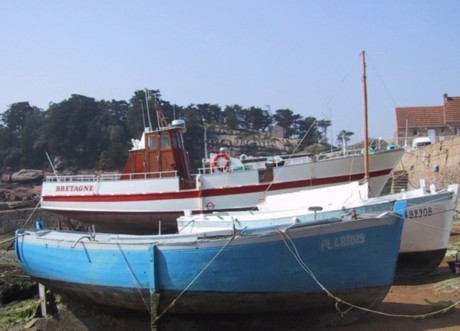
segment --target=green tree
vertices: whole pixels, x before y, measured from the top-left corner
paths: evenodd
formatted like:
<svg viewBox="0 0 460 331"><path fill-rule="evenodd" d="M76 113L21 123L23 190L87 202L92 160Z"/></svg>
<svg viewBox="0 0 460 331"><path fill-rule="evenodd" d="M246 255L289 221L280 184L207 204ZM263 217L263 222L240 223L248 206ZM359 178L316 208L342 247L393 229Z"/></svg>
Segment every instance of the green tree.
<svg viewBox="0 0 460 331"><path fill-rule="evenodd" d="M1 118L7 127L2 130L2 140L9 145L4 146L2 159L8 163L3 166L7 166L15 170L19 168L26 168L40 166L44 159L43 149L40 149L40 133L43 122L44 114L39 108L30 106L29 102L21 102L10 105Z"/></svg>
<svg viewBox="0 0 460 331"><path fill-rule="evenodd" d="M184 118L184 112L183 107L176 105L164 100L159 100L160 108L164 116L168 122L169 123L170 123L175 120Z"/></svg>
<svg viewBox="0 0 460 331"><path fill-rule="evenodd" d="M103 100L98 102L99 103L99 107L104 113L110 114L110 120L111 124L119 124L126 123L129 103L125 101L118 101L116 100L106 101Z"/></svg>
<svg viewBox="0 0 460 331"><path fill-rule="evenodd" d="M297 121L298 133L301 140L301 146L305 147L311 145L318 143L320 139L320 134L317 127L317 121L315 117L309 117L305 118L302 118Z"/></svg>
<svg viewBox="0 0 460 331"><path fill-rule="evenodd" d="M97 166L99 170L112 170L121 169L126 161L129 145L128 143L132 137L129 136L126 121L129 105L126 101L121 101L113 100L111 101L100 101L99 106L101 109L101 113L94 121L94 125L91 124L88 138L89 142L96 140L93 144L93 151L97 156Z"/></svg>
<svg viewBox="0 0 460 331"><path fill-rule="evenodd" d="M257 107L251 107L244 110L245 116L244 121L246 124L248 129L252 130L256 130L260 131L265 132L270 125L272 120L267 110L262 109Z"/></svg>
<svg viewBox="0 0 460 331"><path fill-rule="evenodd" d="M139 138L147 126L154 130L159 124L155 106L156 102L160 103L161 112L168 123L175 119L182 118L186 121L187 133L184 137L185 145L190 154L193 169L201 166L201 159L204 155L204 119L208 125L211 133L209 140L209 152L217 147L218 136L212 133L212 124L222 124L233 130L255 130L264 132L273 122L286 129L285 137L298 138L305 137L301 144L305 146L318 142L327 143L327 129L331 121L315 121L314 117L304 118L288 109L279 109L273 117L269 111L256 107L244 108L238 105L226 106L223 112L219 105L208 103L194 104L184 107L178 106L161 99L161 94L159 90L144 89L135 91L129 101L105 100L97 101L92 98L75 94L68 99L57 103L51 103L45 112L25 102L14 103L4 112L0 126L0 165L16 169L20 167L40 167L46 162L45 152L49 153L51 157L60 156L68 161L67 166L73 166L77 168L121 169L126 160L131 138ZM321 146L316 143L315 150L320 150Z"/></svg>
<svg viewBox="0 0 460 331"><path fill-rule="evenodd" d="M134 92L133 98L131 97L127 113L127 124L128 132L131 137L140 137L145 128L149 128L153 129L157 126L157 122L155 114L155 110L152 98L160 98L160 94L158 90L138 90ZM145 97L147 92L147 98Z"/></svg>
<svg viewBox="0 0 460 331"><path fill-rule="evenodd" d="M16 170L20 169L21 160L23 156L22 150L19 148L14 146L10 146L12 147L7 148L3 155L3 168L5 169L9 168L12 170Z"/></svg>
<svg viewBox="0 0 460 331"><path fill-rule="evenodd" d="M22 152L21 164L21 168L41 168L46 162L45 151L46 143L42 138L44 119L44 113L37 108L34 108L34 110L26 115L26 116L19 140L19 146Z"/></svg>
<svg viewBox="0 0 460 331"><path fill-rule="evenodd" d="M184 137L184 142L186 150L190 153L189 155L190 157L191 169L198 169L201 165L201 161L204 156L205 158L204 147L204 125L209 125L203 117L201 112L199 108L195 105L191 104L184 109L184 118L186 123L187 129L187 133Z"/></svg>
<svg viewBox="0 0 460 331"><path fill-rule="evenodd" d="M297 133L298 133L297 129L295 125L297 120L298 121L301 117L302 116L298 114L294 114L290 109L278 109L273 116L273 118L277 125L278 125L284 128L286 132L285 137L291 137Z"/></svg>
<svg viewBox="0 0 460 331"><path fill-rule="evenodd" d="M208 123L218 124L222 124L224 123L223 119L223 115L221 109L218 105L205 103L206 104L197 104L196 107L196 111L201 114L202 118Z"/></svg>
<svg viewBox="0 0 460 331"><path fill-rule="evenodd" d="M241 109L241 107L237 105L232 105L234 106L226 106L223 112L223 123L229 127L229 129L234 130L238 128L238 124L237 109Z"/></svg>
<svg viewBox="0 0 460 331"><path fill-rule="evenodd" d="M26 121L27 116L35 111L39 111L38 107L31 107L29 102L20 102L9 105L9 108L3 113L2 120L8 128L14 132L22 131Z"/></svg>
<svg viewBox="0 0 460 331"><path fill-rule="evenodd" d="M0 165L4 171L7 167L11 167L11 165L7 160L9 159L9 155L12 151L12 149L15 144L15 137L13 133L9 128L2 125L0 125Z"/></svg>
<svg viewBox="0 0 460 331"><path fill-rule="evenodd" d="M354 132L347 131L345 130L341 130L337 137L337 142L339 146L346 149L348 143L351 139L350 137L355 134L354 133Z"/></svg>
<svg viewBox="0 0 460 331"><path fill-rule="evenodd" d="M107 146L104 150L99 159L98 166L99 170L117 169L121 169L124 165L126 161L128 153L129 146L127 142L126 135L126 131L124 127L120 125L110 125L107 129L108 138L108 142Z"/></svg>
<svg viewBox="0 0 460 331"><path fill-rule="evenodd" d="M94 167L97 159L97 149L94 148L94 144L97 144L99 137L94 122L99 116L101 112L99 105L93 98L89 98L81 95L72 95L72 97L57 104L51 104L46 113L47 119L46 123L47 143L49 152L55 155L64 156L73 165L79 167Z"/></svg>
<svg viewBox="0 0 460 331"><path fill-rule="evenodd" d="M4 151L5 150L9 147L13 146L15 142L15 137L13 133L9 128L2 125L0 125L0 151Z"/></svg>
<svg viewBox="0 0 460 331"><path fill-rule="evenodd" d="M316 123L316 125L318 129L319 138L319 142L326 144L328 141L327 133L328 127L332 126L331 125L331 121L329 120L318 120ZM331 144L333 143L331 140Z"/></svg>

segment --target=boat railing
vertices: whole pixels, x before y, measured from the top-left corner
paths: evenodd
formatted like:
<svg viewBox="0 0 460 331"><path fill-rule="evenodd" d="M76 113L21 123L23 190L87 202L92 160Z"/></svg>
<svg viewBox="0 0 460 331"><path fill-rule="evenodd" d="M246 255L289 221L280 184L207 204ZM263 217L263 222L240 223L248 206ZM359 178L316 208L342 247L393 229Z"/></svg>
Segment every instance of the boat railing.
<svg viewBox="0 0 460 331"><path fill-rule="evenodd" d="M246 159L243 164L235 165L231 165L226 169L209 167L209 163L202 163L206 166L198 169L198 174L203 174L222 173L222 171L229 172L238 172L252 170L260 170L272 168L278 166L287 166L305 164L316 161L348 157L361 156L365 155L363 149L343 150L314 155L313 154L293 155L289 156L287 155L283 155L276 157L258 158L253 161ZM370 150L370 154L378 153L382 151ZM278 158L279 162L275 162Z"/></svg>
<svg viewBox="0 0 460 331"><path fill-rule="evenodd" d="M317 160L331 159L340 158L346 156L360 156L364 155L364 153L363 149L354 149L352 150L347 150L344 152L343 150L339 151L326 153L318 154L316 158L317 158ZM371 154L375 153L374 151L370 151Z"/></svg>
<svg viewBox="0 0 460 331"><path fill-rule="evenodd" d="M299 157L285 158L279 158L279 162L276 162L274 158L266 158L262 160L258 159L253 162L247 161L243 164L231 165L226 169L219 168L215 168L208 166L203 167L198 169L198 174L203 174L222 173L222 171L229 172L237 172L259 170L270 169L277 166L290 165L296 165L308 163L312 161L311 155L304 155Z"/></svg>
<svg viewBox="0 0 460 331"><path fill-rule="evenodd" d="M243 171L250 170L249 168L243 165L238 165L234 166L229 166L228 169L225 169L217 167L216 168L212 167L206 167L198 168L198 173L201 174L205 174L222 173L223 171L228 172L239 172Z"/></svg>
<svg viewBox="0 0 460 331"><path fill-rule="evenodd" d="M107 181L130 180L147 179L177 177L177 171L175 170L173 171L150 172L136 173L128 173L124 174L120 173L109 174L93 175L80 175L48 176L44 177L46 182L94 182Z"/></svg>
<svg viewBox="0 0 460 331"><path fill-rule="evenodd" d="M284 165L296 165L308 163L312 161L312 157L310 156L303 156L301 157L284 158L283 160L285 161Z"/></svg>

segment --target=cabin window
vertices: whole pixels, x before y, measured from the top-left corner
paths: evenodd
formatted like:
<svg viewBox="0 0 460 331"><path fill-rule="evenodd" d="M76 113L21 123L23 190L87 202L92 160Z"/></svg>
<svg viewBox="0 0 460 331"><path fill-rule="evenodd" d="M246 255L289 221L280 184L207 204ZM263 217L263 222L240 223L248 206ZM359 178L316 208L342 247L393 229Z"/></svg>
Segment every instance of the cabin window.
<svg viewBox="0 0 460 331"><path fill-rule="evenodd" d="M417 136L418 135L418 131L419 130L415 129L413 131L413 136Z"/></svg>
<svg viewBox="0 0 460 331"><path fill-rule="evenodd" d="M169 137L167 136L161 136L161 149L165 149L170 148L170 144Z"/></svg>
<svg viewBox="0 0 460 331"><path fill-rule="evenodd" d="M150 149L157 149L157 138L156 136L152 136L150 137L149 138L149 145Z"/></svg>

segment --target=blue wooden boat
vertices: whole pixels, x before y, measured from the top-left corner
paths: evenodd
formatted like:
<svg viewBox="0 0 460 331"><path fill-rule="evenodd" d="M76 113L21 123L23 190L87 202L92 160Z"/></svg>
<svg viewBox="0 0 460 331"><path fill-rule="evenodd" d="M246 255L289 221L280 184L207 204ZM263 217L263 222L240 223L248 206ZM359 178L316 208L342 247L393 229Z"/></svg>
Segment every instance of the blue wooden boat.
<svg viewBox="0 0 460 331"><path fill-rule="evenodd" d="M150 236L58 231L39 229L17 231L15 245L17 258L26 273L48 287L61 293L76 296L94 303L124 308L148 311L157 318L164 312L175 314L249 314L270 313L277 314L315 312L329 312L341 317L336 308L337 298L361 307L372 308L383 300L392 284L400 243L403 224L402 216L406 206L403 201L396 211L376 214L362 219L348 221L332 218L316 224L284 224L276 226L250 228L240 231L227 230L197 234L174 234ZM342 301L341 306L348 308Z"/></svg>

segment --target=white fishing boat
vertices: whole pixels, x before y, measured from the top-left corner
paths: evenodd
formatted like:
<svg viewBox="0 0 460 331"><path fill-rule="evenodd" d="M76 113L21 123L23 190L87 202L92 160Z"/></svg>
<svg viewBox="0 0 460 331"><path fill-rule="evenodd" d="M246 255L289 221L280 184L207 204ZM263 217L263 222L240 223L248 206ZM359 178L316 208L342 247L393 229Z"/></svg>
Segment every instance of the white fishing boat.
<svg viewBox="0 0 460 331"><path fill-rule="evenodd" d="M365 151L345 151L317 156L306 154L272 156L260 158L236 157L224 151L211 155L203 163L197 174L191 174L182 135L185 130L185 123L181 120L174 121L169 126L161 113L158 103L155 103L159 122L159 130L146 129L140 140L133 140L133 147L129 152L129 158L122 173L109 175L47 176L42 186L41 199L41 209L79 220L88 225L95 225L98 229L121 233L136 233L140 234L177 231L176 220L186 208L194 213L207 213L217 211L228 211L247 210L253 208L266 196L346 183L364 178L369 181L369 186L373 195L379 195L393 169L405 153L403 148L375 152L368 155L367 124L365 131Z"/></svg>
<svg viewBox="0 0 460 331"><path fill-rule="evenodd" d="M407 200L408 204L406 214L398 262L398 276L410 276L428 273L436 269L442 261L446 253L455 212L458 189L458 184L451 184L446 189L436 190L433 186L429 190L422 179L418 189L372 198L368 198L367 184L353 183L340 185L333 187L308 190L293 193L270 196L263 202L259 204L257 210L248 211L193 215L188 212L177 220L179 232L184 233L229 229L242 229L253 226L273 226L290 221L294 221L298 223L319 223L332 217L341 218L352 218L365 213L389 210L396 201Z"/></svg>

